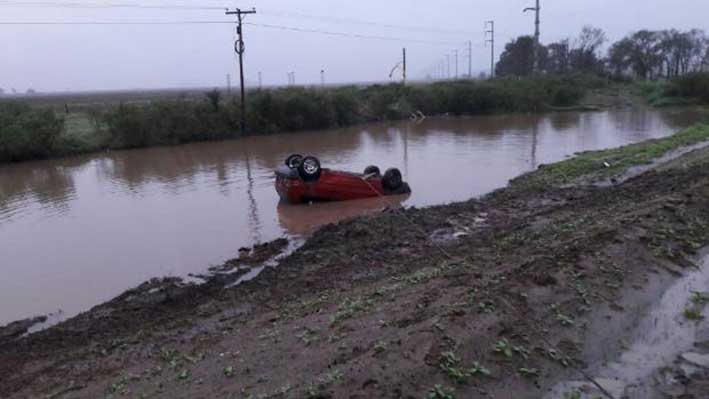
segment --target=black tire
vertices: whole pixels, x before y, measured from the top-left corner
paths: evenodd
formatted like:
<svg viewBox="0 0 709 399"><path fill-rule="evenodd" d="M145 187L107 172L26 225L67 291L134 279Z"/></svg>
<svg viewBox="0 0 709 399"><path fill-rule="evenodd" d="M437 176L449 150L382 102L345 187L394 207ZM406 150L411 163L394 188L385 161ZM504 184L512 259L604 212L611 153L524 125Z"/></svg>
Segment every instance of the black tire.
<svg viewBox="0 0 709 399"><path fill-rule="evenodd" d="M373 174L376 176L380 176L381 174L380 170L377 166L373 165L369 165L371 166L367 166L364 170L364 175L369 175Z"/></svg>
<svg viewBox="0 0 709 399"><path fill-rule="evenodd" d="M299 154L293 154L289 156L288 156L285 161L285 165L292 169L294 169L298 167L302 161L303 160L303 156Z"/></svg>
<svg viewBox="0 0 709 399"><path fill-rule="evenodd" d="M385 189L390 191L394 191L401 187L403 183L401 172L395 168L387 169L382 179L382 184Z"/></svg>
<svg viewBox="0 0 709 399"><path fill-rule="evenodd" d="M311 156L306 156L300 163L297 168L301 179L307 182L317 181L320 176L322 171L320 163L318 159Z"/></svg>

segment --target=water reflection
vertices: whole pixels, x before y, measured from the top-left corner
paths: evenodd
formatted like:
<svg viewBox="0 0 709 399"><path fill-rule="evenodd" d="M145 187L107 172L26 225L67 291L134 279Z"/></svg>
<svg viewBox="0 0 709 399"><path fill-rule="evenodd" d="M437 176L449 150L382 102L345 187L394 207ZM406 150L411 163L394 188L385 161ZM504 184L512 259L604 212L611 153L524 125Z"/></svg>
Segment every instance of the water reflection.
<svg viewBox="0 0 709 399"><path fill-rule="evenodd" d="M320 226L361 215L379 212L385 209L400 208L405 201L410 198L410 194L396 196L378 197L342 202L333 202L305 205L296 205L280 202L277 207L279 224L287 232L294 235L301 235L310 233Z"/></svg>
<svg viewBox="0 0 709 399"><path fill-rule="evenodd" d="M254 137L234 141L112 152L61 160L0 166L0 271L13 279L0 279L0 324L29 315L55 311L58 305L69 316L151 277L204 271L207 266L237 255L238 248L285 234L307 233L317 226L389 206L378 199L302 206L280 204L273 186L273 172L291 152L318 156L325 167L361 172L369 164L400 168L413 190L412 196L387 200L406 205L423 206L467 199L505 185L508 180L543 163L554 162L578 151L598 149L665 135L702 117L693 111L628 109L624 111L541 115L504 115L470 118L428 119L422 122L384 123L336 130Z"/></svg>
<svg viewBox="0 0 709 399"><path fill-rule="evenodd" d="M74 182L74 175L80 170L75 166L77 162L70 162L64 165L53 163L39 167L34 166L26 167L22 164L0 166L0 176L11 176L11 178L3 178L0 187L0 223L9 223L22 214L32 211L40 212L46 216L63 214L69 212L72 201L76 200L76 190Z"/></svg>

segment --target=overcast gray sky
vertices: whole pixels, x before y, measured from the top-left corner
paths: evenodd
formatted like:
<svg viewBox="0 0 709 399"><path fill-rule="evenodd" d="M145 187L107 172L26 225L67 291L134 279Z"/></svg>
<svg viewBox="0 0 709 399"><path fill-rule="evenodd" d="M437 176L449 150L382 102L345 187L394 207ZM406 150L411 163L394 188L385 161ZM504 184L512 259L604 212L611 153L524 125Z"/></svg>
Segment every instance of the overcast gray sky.
<svg viewBox="0 0 709 399"><path fill-rule="evenodd" d="M225 21L230 20L219 7L256 8L258 13L247 18L247 22L271 26L245 25L247 51L246 66L247 84L256 84L261 70L264 84L286 84L288 71L295 71L297 84L320 82L320 70L325 69L328 83L387 80L389 71L399 60L402 47L407 47L410 77L421 78L430 67L458 48L461 74L467 71L467 40L473 41L473 74L489 68L489 49L483 46L484 20L495 20L497 33L497 56L509 38L533 32L533 16L522 12L522 8L533 5L534 0L447 0L431 1L409 0L261 0L230 2L222 0L180 1L150 0L0 0L0 22L18 22ZM233 52L234 26L226 24L189 25L0 25L0 88L24 91L29 87L40 91L223 86L227 72L236 75L235 56ZM709 0L542 0L542 42L546 43L577 34L583 25L590 24L604 29L613 41L637 29L692 28L709 29ZM274 26L403 39L399 41L336 36L279 29ZM201 10L119 7L93 8L75 7L78 5L192 6L217 8Z"/></svg>

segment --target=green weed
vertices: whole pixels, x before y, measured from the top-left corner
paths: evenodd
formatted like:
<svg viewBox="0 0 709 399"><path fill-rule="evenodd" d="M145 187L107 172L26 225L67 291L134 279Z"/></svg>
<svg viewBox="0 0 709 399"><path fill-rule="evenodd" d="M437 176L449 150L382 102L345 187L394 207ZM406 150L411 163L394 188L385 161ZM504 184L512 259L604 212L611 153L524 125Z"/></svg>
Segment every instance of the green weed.
<svg viewBox="0 0 709 399"><path fill-rule="evenodd" d="M434 387L430 388L426 397L428 399L455 399L455 397L452 389L445 387L441 385L435 385Z"/></svg>

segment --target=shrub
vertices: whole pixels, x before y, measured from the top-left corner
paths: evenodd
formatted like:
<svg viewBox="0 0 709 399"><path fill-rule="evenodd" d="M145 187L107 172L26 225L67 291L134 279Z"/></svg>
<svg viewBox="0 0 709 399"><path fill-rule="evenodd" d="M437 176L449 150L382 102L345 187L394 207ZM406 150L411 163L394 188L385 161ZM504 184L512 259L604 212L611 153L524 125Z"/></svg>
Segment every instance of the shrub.
<svg viewBox="0 0 709 399"><path fill-rule="evenodd" d="M695 73L692 73L673 79L667 89L667 95L684 97L697 98L704 102L709 102L709 72L699 72Z"/></svg>
<svg viewBox="0 0 709 399"><path fill-rule="evenodd" d="M238 135L239 119L236 102L223 105L213 101L215 97L210 97L206 102L196 102L187 100L161 101L153 102L144 106L123 104L105 113L103 117L111 137L110 146L114 148L133 148L167 144L174 144L230 138Z"/></svg>
<svg viewBox="0 0 709 399"><path fill-rule="evenodd" d="M201 99L180 98L173 100L160 100L140 105L126 104L98 109L87 114L89 123L94 126L96 140L84 135L67 135L57 146L57 139L62 129L62 120L49 111L34 110L25 105L5 103L0 111L0 161L41 158L53 155L64 155L104 148L131 148L233 138L240 136L241 119L246 118L248 134L256 134L341 127L363 122L404 119L419 110L427 115L453 114L458 115L487 114L497 112L529 112L540 111L551 105L569 106L579 102L586 89L605 84L601 79L585 76L556 77L548 76L528 79L511 78L488 81L459 80L405 86L398 84L376 85L364 87L348 86L329 89L297 87L250 91L247 96L246 115L241 114L240 101L235 97L226 97L216 90L210 91ZM682 83L681 87L690 87L696 91L703 86L699 83Z"/></svg>
<svg viewBox="0 0 709 399"><path fill-rule="evenodd" d="M0 103L0 162L18 161L30 159L45 158L51 155L55 144L63 129L63 119L59 118L49 109L34 109L25 104L11 102L9 103Z"/></svg>

